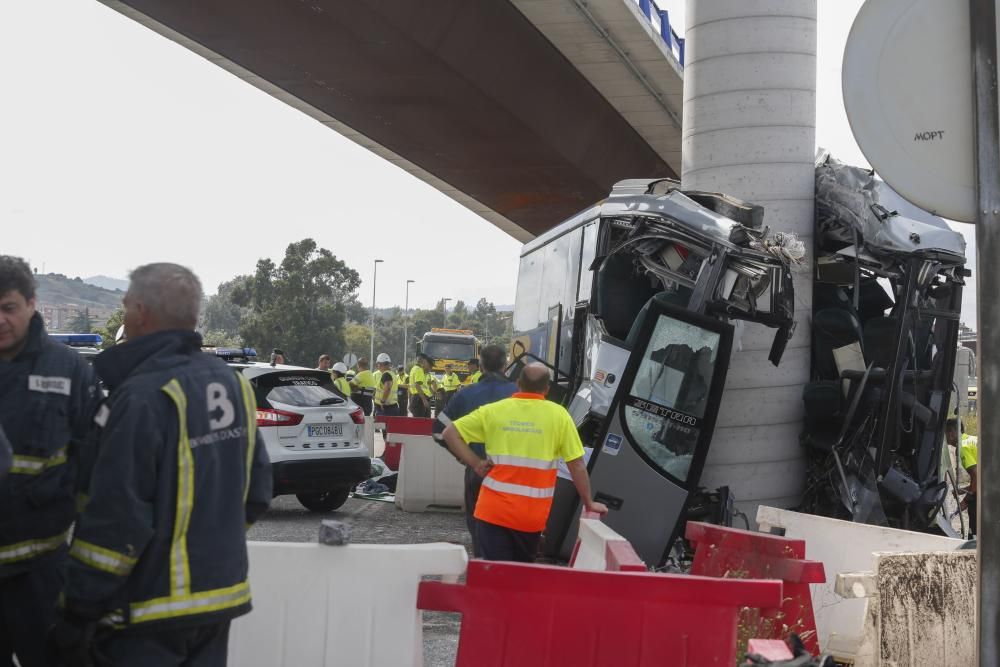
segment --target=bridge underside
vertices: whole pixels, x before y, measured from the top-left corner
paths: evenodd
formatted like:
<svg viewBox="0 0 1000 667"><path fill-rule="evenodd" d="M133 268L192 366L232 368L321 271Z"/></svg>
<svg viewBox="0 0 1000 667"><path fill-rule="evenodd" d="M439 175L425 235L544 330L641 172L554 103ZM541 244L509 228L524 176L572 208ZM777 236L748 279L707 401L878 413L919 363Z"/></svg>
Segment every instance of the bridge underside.
<svg viewBox="0 0 1000 667"><path fill-rule="evenodd" d="M254 0L101 0L102 2L195 51L251 83L307 113L428 182L518 238L525 241L606 195L614 182L625 177L675 176L674 172L621 115L508 0L437 0L428 3L409 0Z"/></svg>

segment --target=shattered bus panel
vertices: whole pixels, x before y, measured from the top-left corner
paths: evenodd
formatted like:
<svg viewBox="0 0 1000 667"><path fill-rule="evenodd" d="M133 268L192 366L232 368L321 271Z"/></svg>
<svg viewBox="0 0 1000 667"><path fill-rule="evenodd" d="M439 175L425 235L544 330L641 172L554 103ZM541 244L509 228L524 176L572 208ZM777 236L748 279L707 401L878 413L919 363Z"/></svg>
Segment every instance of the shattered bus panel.
<svg viewBox="0 0 1000 667"><path fill-rule="evenodd" d="M942 510L949 489L943 444L945 423L949 417L964 281L965 239L941 220L907 204L868 171L848 166L823 155L817 165L817 255L813 309L812 381L803 388L806 418L802 439L809 456L809 471L802 509L811 513L914 530L938 530L950 535L957 535Z"/></svg>
<svg viewBox="0 0 1000 667"><path fill-rule="evenodd" d="M612 509L605 522L629 539L646 562L661 563L678 533L709 448L734 340L742 319L775 328L771 359L777 365L794 326L791 266L802 258L802 246L793 236L770 233L762 224L763 208L719 194L682 191L670 180L635 180L618 183L609 197L523 247L514 316L514 374L525 361L540 360L552 369L555 381L550 397L569 407L585 443L595 495ZM578 503L566 477L559 483L546 535L546 550L553 555L567 556L574 540Z"/></svg>

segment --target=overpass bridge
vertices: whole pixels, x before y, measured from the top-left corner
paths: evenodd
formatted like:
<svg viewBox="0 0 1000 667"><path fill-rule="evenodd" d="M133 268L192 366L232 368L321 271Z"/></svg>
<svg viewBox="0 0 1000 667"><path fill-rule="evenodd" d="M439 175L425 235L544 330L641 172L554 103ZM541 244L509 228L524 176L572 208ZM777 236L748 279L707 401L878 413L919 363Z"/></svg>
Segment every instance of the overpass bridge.
<svg viewBox="0 0 1000 667"><path fill-rule="evenodd" d="M104 4L193 51L434 186L519 240L528 240L606 195L614 182L629 177L677 177L680 172L681 117L684 46L670 26L668 13L647 0L351 0L98 0Z"/></svg>

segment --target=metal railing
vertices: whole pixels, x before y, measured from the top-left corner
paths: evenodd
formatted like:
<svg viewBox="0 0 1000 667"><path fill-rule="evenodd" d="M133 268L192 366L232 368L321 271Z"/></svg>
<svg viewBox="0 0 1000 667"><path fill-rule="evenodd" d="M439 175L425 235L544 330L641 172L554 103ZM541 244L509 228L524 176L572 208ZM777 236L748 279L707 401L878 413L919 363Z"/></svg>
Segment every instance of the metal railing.
<svg viewBox="0 0 1000 667"><path fill-rule="evenodd" d="M670 25L668 10L660 9L654 0L636 0L640 9L677 59L678 63L683 67L684 63L685 40L677 35Z"/></svg>

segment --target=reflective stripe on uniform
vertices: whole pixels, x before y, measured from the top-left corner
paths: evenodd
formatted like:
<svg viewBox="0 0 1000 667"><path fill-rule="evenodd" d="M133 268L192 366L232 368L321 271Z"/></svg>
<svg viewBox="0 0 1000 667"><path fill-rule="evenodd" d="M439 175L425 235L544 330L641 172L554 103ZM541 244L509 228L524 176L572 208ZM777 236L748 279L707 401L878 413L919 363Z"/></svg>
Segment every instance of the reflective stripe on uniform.
<svg viewBox="0 0 1000 667"><path fill-rule="evenodd" d="M8 545L0 545L0 564L6 564L29 559L47 552L54 551L65 543L69 530L52 537L28 540Z"/></svg>
<svg viewBox="0 0 1000 667"><path fill-rule="evenodd" d="M251 386L248 380L241 374L238 375L241 386L247 419L247 428L248 440L246 456L246 470L244 497L244 504L247 500L251 478L251 470L255 454L256 436L256 400Z"/></svg>
<svg viewBox="0 0 1000 667"><path fill-rule="evenodd" d="M70 548L69 555L86 564L102 571L121 576L127 576L137 563L137 558L108 549L89 542L76 538Z"/></svg>
<svg viewBox="0 0 1000 667"><path fill-rule="evenodd" d="M487 476L482 480L482 486L492 489L497 492L504 493L532 498L550 498L554 496L554 487L540 488L523 485L504 482L499 481L491 477Z"/></svg>
<svg viewBox="0 0 1000 667"><path fill-rule="evenodd" d="M190 595L190 571L187 548L187 533L193 507L194 473L193 457L187 430L187 399L179 382L174 379L161 388L175 403L178 413L179 438L178 443L178 482L174 528L170 553L170 567L171 597L182 597Z"/></svg>
<svg viewBox="0 0 1000 667"><path fill-rule="evenodd" d="M495 464L504 465L510 465L540 470L553 470L557 468L558 464L558 460L544 460L520 456L499 454L490 457Z"/></svg>
<svg viewBox="0 0 1000 667"><path fill-rule="evenodd" d="M131 622L137 623L212 612L240 606L249 602L251 598L249 585L247 580L233 586L190 594L174 595L131 604Z"/></svg>
<svg viewBox="0 0 1000 667"><path fill-rule="evenodd" d="M49 469L67 462L67 449L64 447L56 452L52 457L39 457L20 455L15 454L13 457L13 462L9 472L12 474L39 475Z"/></svg>

